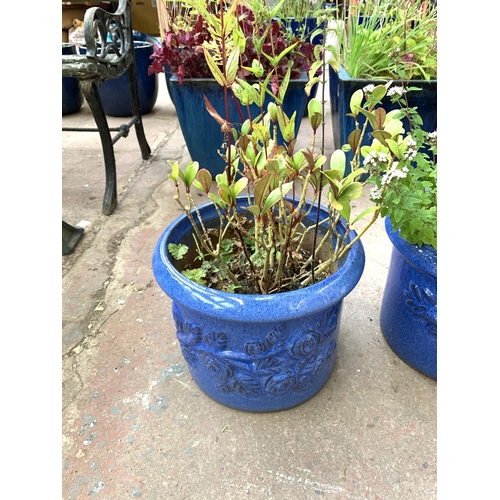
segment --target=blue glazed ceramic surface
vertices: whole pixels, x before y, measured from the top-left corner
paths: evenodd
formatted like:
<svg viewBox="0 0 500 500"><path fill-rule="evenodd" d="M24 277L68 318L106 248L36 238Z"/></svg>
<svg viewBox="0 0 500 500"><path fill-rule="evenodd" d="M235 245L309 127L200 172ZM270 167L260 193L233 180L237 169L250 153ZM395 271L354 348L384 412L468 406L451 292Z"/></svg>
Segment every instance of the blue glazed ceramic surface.
<svg viewBox="0 0 500 500"><path fill-rule="evenodd" d="M329 65L329 86L334 144L336 149L347 143L349 134L354 130L354 117L345 116L350 112L350 100L353 93L357 90L361 89L370 84L386 83L381 80L352 79L344 68L340 67L338 73ZM418 107L418 112L423 121L422 128L429 133L437 130L437 80L413 80L404 83L405 87L411 86L420 88L422 90L407 92L410 107ZM397 104L392 104L389 97L385 97L381 102L386 111L398 108ZM362 145L369 145L372 140L371 133L367 133L362 141ZM350 162L353 157L353 153L348 151L346 175L350 172ZM360 115L358 121L361 128L366 119ZM395 80L393 84L402 86L403 82ZM404 122L407 129L409 124Z"/></svg>
<svg viewBox="0 0 500 500"><path fill-rule="evenodd" d="M225 110L223 88L213 79L184 79L181 86L176 76L171 76L169 87L181 128L191 159L200 163L200 167L207 169L214 177L225 169L225 162L218 153L219 149L222 153L222 147L225 137L220 125L206 110L204 96L205 95L221 117L225 118ZM302 78L295 80L290 80L283 105L284 112L290 117L296 111L295 132L297 136L305 108L307 96L304 89L308 80L306 74ZM242 110L243 118L247 117L246 111L229 91L229 110L230 122L237 127L244 121L238 112L238 107ZM256 105L251 105L252 116L257 116L259 111ZM265 102L265 109L270 101L269 97ZM280 132L277 140L281 140Z"/></svg>
<svg viewBox="0 0 500 500"><path fill-rule="evenodd" d="M78 79L69 77L62 77L62 115L66 115L75 113L79 111L83 103L84 98L79 86L79 82ZM75 54L75 48L74 44L64 43L62 45L62 54L65 55Z"/></svg>
<svg viewBox="0 0 500 500"><path fill-rule="evenodd" d="M156 103L158 92L158 74L148 75L148 68L151 62L150 57L154 51L153 43L145 41L135 40L134 45L136 64L136 76L138 91L139 103L142 115L149 113L153 108ZM133 115L130 97L128 74L129 71L117 78L105 81L100 87L99 92L105 113L110 116L125 117Z"/></svg>
<svg viewBox="0 0 500 500"><path fill-rule="evenodd" d="M394 352L409 365L432 378L437 379L437 251L430 246L425 245L421 247L409 244L398 236L398 232L393 232L390 221L387 216L385 221L387 233L393 245L391 260L381 308L381 328L383 335Z"/></svg>
<svg viewBox="0 0 500 500"><path fill-rule="evenodd" d="M302 403L318 392L328 380L333 369L338 339L343 298L355 287L363 272L365 257L361 242L356 243L338 271L327 279L302 290L270 295L248 295L227 293L200 286L182 276L175 268L167 251L168 243L190 242L192 231L190 221L182 215L166 229L157 243L153 257L153 272L158 284L172 300L172 309L181 349L194 380L205 393L218 402L236 409L255 412L265 412L287 409ZM217 214L210 203L201 208L204 220L215 218ZM240 202L240 207L246 206L246 202Z"/></svg>

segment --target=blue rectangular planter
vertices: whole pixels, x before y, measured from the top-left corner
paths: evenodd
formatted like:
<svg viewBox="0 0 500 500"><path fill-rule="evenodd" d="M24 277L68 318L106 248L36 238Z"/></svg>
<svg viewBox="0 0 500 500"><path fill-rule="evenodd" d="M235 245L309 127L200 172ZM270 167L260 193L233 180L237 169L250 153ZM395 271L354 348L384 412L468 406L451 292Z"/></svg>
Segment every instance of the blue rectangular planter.
<svg viewBox="0 0 500 500"><path fill-rule="evenodd" d="M203 96L205 95L221 117L225 118L225 109L223 88L213 79L184 79L182 86L175 75L169 79L172 99L176 109L181 128L191 159L199 162L201 168L207 169L214 177L218 174L223 172L226 165L224 161L218 153L218 150L222 152L222 147L225 140L225 134L221 131L221 127L211 115L207 112ZM299 79L291 80L285 97L283 107L288 117L296 111L295 133L298 134L306 103L307 96L304 89L307 82L307 74ZM235 103L236 98L229 91L229 111L231 124L236 127L241 126L242 122ZM251 111L253 118L259 115L259 108L255 105L251 105ZM240 104L245 118L247 117L246 110ZM264 104L266 108L271 99ZM280 133L278 139L282 141Z"/></svg>
<svg viewBox="0 0 500 500"><path fill-rule="evenodd" d="M350 77L344 68L340 66L338 74L330 65L329 70L329 86L334 145L336 149L347 143L348 136L354 129L354 117L345 116L350 112L350 100L352 95L356 90L361 89L370 84L375 85L386 82L381 80L356 79ZM393 86L401 85L421 88L422 90L407 93L410 107L417 107L423 122L423 129L430 133L437 129L437 80L413 80L406 82L394 80ZM382 104L387 111L398 108L397 104L391 104L389 96L383 99ZM372 140L371 133L367 133L361 145L369 145ZM366 119L360 114L357 119L361 127ZM353 152L346 154L348 162L352 160ZM410 125L406 122L405 127L407 131ZM351 172L349 165L345 173Z"/></svg>

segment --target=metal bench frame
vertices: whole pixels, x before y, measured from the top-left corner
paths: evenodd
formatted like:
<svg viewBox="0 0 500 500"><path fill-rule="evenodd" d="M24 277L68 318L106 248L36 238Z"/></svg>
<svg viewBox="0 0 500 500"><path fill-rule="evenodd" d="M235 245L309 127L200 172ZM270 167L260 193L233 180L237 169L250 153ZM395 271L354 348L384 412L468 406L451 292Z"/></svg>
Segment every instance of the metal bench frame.
<svg viewBox="0 0 500 500"><path fill-rule="evenodd" d="M99 132L102 146L105 166L106 184L103 202L103 213L111 216L117 205L117 186L114 144L122 137L127 137L131 127L134 125L143 160L147 159L151 152L144 133L138 95L133 33L131 15L131 0L120 0L116 12L111 13L99 7L92 7L87 10L84 17L84 32L86 48L86 55L62 55L62 76L78 78L82 92L92 112L97 128L62 127L62 131L86 131ZM130 121L117 128L110 128L102 105L99 93L99 86L106 80L119 77L128 70L128 76L132 111L133 115ZM114 137L110 136L112 131L118 132Z"/></svg>

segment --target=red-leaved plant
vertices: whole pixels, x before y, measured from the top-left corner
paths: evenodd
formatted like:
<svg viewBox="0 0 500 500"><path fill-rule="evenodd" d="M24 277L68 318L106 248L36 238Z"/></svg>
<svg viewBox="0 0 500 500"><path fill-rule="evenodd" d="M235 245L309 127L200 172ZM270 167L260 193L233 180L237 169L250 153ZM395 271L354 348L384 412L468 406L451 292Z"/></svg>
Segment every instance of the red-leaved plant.
<svg viewBox="0 0 500 500"><path fill-rule="evenodd" d="M297 44L287 57L282 59L275 71L278 78L282 78L287 74L288 60L293 62L290 79L298 79L303 73L308 71L314 58L314 45L301 39L298 35L291 35L279 20L272 21L269 30L266 25L259 27L256 32L254 12L240 5L238 22L247 40L245 49L241 56L239 77L244 78L249 74L242 67L251 67L253 61L259 59L267 74L274 68L270 61L264 57L259 57L253 40L263 37L262 52L270 56L280 53L295 43ZM211 41L212 37L207 24L201 15L198 15L194 24L191 29L165 30L162 44L156 46L151 58L152 62L148 69L149 75L163 72L166 64L172 75L177 76L181 85L184 78L213 78L201 47L204 41Z"/></svg>

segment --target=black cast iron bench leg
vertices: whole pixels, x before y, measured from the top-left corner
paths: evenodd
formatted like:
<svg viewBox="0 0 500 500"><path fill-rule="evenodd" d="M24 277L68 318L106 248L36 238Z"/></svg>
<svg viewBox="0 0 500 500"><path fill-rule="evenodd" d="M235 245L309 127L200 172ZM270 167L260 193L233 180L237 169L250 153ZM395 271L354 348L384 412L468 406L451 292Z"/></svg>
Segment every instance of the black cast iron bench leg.
<svg viewBox="0 0 500 500"><path fill-rule="evenodd" d="M128 73L129 86L131 99L132 114L140 119L134 125L138 142L141 150L142 157L144 160L148 159L151 153L150 145L149 147L145 136L139 102L138 89L136 76L135 53L134 54L134 63L129 66Z"/></svg>
<svg viewBox="0 0 500 500"><path fill-rule="evenodd" d="M102 207L104 215L111 215L114 211L117 205L117 186L116 165L113 144L107 120L100 97L98 86L95 80L81 80L80 85L83 94L89 105L98 129L101 141L105 167L106 184Z"/></svg>

